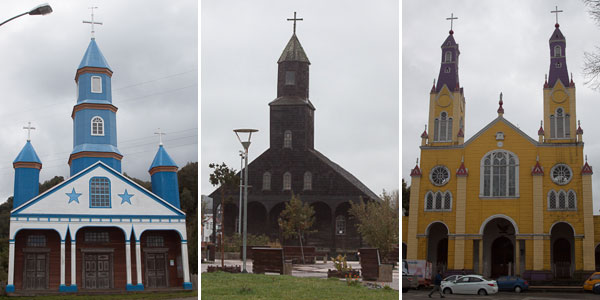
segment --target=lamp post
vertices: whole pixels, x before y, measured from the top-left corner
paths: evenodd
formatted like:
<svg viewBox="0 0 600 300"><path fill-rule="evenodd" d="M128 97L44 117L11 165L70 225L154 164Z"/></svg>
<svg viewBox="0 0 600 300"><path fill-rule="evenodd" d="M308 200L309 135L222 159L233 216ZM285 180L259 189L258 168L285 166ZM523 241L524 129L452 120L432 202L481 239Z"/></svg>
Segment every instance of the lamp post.
<svg viewBox="0 0 600 300"><path fill-rule="evenodd" d="M243 239L242 252L243 266L242 273L247 273L246 266L246 260L247 228L247 213L248 191L248 149L250 145L250 141L252 133L257 132L257 129L235 129L234 131L238 139L242 145L245 153L244 157L245 161L244 174L244 192L243 207L244 205L243 214ZM240 135L244 136L247 135L247 140L242 142Z"/></svg>
<svg viewBox="0 0 600 300"><path fill-rule="evenodd" d="M238 234L241 234L242 220L242 210L243 198L242 191L243 183L242 181L245 176L243 176L241 171L243 168L243 163L245 155L245 152L240 150L239 152L240 158L240 182L239 201L238 208L239 206L238 223Z"/></svg>
<svg viewBox="0 0 600 300"><path fill-rule="evenodd" d="M50 5L46 3L45 3L34 8L29 11L26 12L18 15L7 20L1 23L0 22L0 26L1 26L8 22L20 17L24 15L45 15L50 13L53 11Z"/></svg>

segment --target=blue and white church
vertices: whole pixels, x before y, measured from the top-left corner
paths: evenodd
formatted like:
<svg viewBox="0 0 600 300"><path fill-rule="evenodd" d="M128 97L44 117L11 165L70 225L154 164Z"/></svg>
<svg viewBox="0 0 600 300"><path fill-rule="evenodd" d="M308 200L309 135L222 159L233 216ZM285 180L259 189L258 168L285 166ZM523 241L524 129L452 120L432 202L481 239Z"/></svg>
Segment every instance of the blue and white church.
<svg viewBox="0 0 600 300"><path fill-rule="evenodd" d="M29 139L12 164L15 171L13 209L10 216L8 281L6 291L11 292L44 290L70 292L97 290L118 290L137 291L141 290L180 287L191 290L186 235L185 214L180 207L177 177L178 168L161 143L149 170L152 183L152 193L122 174L121 169L122 156L117 146L117 108L112 102L111 83L112 71L93 37L75 74L78 94L71 115L73 122L73 149L69 157L70 178L39 195L39 175L43 165Z"/></svg>

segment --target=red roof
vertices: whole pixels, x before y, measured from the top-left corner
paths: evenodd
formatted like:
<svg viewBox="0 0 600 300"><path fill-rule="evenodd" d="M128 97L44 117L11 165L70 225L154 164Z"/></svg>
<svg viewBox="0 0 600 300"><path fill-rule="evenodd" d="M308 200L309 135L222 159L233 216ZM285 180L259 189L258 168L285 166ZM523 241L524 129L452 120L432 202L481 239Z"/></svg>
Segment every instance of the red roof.
<svg viewBox="0 0 600 300"><path fill-rule="evenodd" d="M535 166L532 169L531 175L542 175L544 174L543 170L544 169L540 166L539 161L537 161Z"/></svg>
<svg viewBox="0 0 600 300"><path fill-rule="evenodd" d="M421 175L421 170L419 168L417 164L413 170L412 168L410 175L411 177L416 176L421 176L422 174Z"/></svg>
<svg viewBox="0 0 600 300"><path fill-rule="evenodd" d="M589 175L593 174L592 167L588 165L587 160L582 168L581 174L584 175Z"/></svg>
<svg viewBox="0 0 600 300"><path fill-rule="evenodd" d="M465 168L464 163L465 162L461 162L461 164L459 168L456 173L457 176L467 176L468 174L468 170Z"/></svg>

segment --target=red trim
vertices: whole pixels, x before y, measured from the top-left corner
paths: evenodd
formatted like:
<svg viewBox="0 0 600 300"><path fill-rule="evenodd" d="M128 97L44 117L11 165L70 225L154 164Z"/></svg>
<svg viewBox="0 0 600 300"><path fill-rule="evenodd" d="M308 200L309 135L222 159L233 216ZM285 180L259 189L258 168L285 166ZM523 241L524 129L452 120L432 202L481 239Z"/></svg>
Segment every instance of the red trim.
<svg viewBox="0 0 600 300"><path fill-rule="evenodd" d="M539 161L537 161L535 166L532 169L532 170L531 174L535 176L536 175L544 175L544 173L543 169L539 163Z"/></svg>
<svg viewBox="0 0 600 300"><path fill-rule="evenodd" d="M421 171L418 166L417 164L413 170L412 168L410 175L411 177L418 176L420 177L422 174L421 175Z"/></svg>

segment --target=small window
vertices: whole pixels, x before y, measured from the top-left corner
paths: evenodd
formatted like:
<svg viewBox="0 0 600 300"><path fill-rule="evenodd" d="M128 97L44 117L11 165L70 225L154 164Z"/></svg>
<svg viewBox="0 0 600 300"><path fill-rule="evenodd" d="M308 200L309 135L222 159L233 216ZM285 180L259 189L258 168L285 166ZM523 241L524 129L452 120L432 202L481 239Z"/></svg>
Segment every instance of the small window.
<svg viewBox="0 0 600 300"><path fill-rule="evenodd" d="M444 71L446 73L450 73L450 69L451 71L450 67L446 67Z"/></svg>
<svg viewBox="0 0 600 300"><path fill-rule="evenodd" d="M99 76L92 76L91 79L91 92L94 93L102 93L102 78Z"/></svg>
<svg viewBox="0 0 600 300"><path fill-rule="evenodd" d="M304 190L312 190L312 176L311 172L305 172L304 177Z"/></svg>
<svg viewBox="0 0 600 300"><path fill-rule="evenodd" d="M292 132L290 130L286 130L284 133L284 143L283 147L286 148L292 148Z"/></svg>
<svg viewBox="0 0 600 300"><path fill-rule="evenodd" d="M295 71L286 71L285 76L285 85L295 85Z"/></svg>
<svg viewBox="0 0 600 300"><path fill-rule="evenodd" d="M429 192L426 197L426 210L433 210L433 193Z"/></svg>
<svg viewBox="0 0 600 300"><path fill-rule="evenodd" d="M346 221L345 216L341 215L338 215L336 218L336 235L345 235L346 233Z"/></svg>
<svg viewBox="0 0 600 300"><path fill-rule="evenodd" d="M99 232L93 231L88 231L90 232L85 232L84 239L85 243L108 243L109 241L109 236L108 232L104 231Z"/></svg>
<svg viewBox="0 0 600 300"><path fill-rule="evenodd" d="M291 190L291 174L289 172L285 172L283 176L283 190Z"/></svg>
<svg viewBox="0 0 600 300"><path fill-rule="evenodd" d="M562 65L561 62L558 62L555 64L556 68L561 68Z"/></svg>
<svg viewBox="0 0 600 300"><path fill-rule="evenodd" d="M45 247L46 245L46 237L43 235L29 235L27 239L27 247Z"/></svg>
<svg viewBox="0 0 600 300"><path fill-rule="evenodd" d="M438 186L442 186L446 184L450 179L450 173L448 169L444 166L439 166L433 167L430 173L430 180L434 185Z"/></svg>
<svg viewBox="0 0 600 300"><path fill-rule="evenodd" d="M95 208L111 208L110 197L110 182L108 178L102 177L93 177L90 181L90 207Z"/></svg>
<svg viewBox="0 0 600 300"><path fill-rule="evenodd" d="M449 51L445 53L445 62L451 62L452 60L452 53Z"/></svg>
<svg viewBox="0 0 600 300"><path fill-rule="evenodd" d="M104 136L104 131L103 120L101 117L97 116L96 116L92 118L91 125L92 135L95 136Z"/></svg>
<svg viewBox="0 0 600 300"><path fill-rule="evenodd" d="M557 46L554 47L554 55L555 57L559 57L563 55L562 54L561 47L557 45Z"/></svg>
<svg viewBox="0 0 600 300"><path fill-rule="evenodd" d="M271 176L270 172L265 172L263 175L263 190L271 190Z"/></svg>
<svg viewBox="0 0 600 300"><path fill-rule="evenodd" d="M146 246L149 247L164 247L164 237L162 236L157 235L153 236L148 236L146 240Z"/></svg>
<svg viewBox="0 0 600 300"><path fill-rule="evenodd" d="M557 164L552 168L550 173L552 181L557 184L560 185L564 185L570 182L572 177L572 171L571 169L568 165L564 164Z"/></svg>

